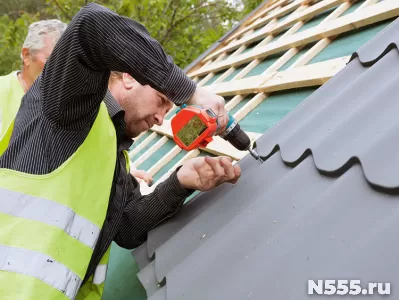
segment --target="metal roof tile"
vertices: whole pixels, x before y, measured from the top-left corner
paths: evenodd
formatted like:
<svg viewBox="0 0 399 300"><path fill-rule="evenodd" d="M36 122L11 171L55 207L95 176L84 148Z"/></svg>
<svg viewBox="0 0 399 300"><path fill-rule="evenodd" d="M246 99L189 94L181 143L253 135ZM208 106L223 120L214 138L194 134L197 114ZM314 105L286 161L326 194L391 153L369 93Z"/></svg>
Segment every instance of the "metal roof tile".
<svg viewBox="0 0 399 300"><path fill-rule="evenodd" d="M398 20L355 54L348 65L257 141L257 149L267 160L262 164L248 155L238 162L242 169L242 177L236 185L225 184L209 192L200 194L183 207L172 219L150 232L147 243L142 247L153 260L138 274L152 300L168 299L179 300L227 299L231 300L254 299L280 299L313 299L306 291L308 279L360 279L363 286L368 282L390 282L393 287L399 285L399 262L397 258L399 247L396 237L399 212L399 149L397 133L399 128L399 105L396 99L399 76L399 54L396 47L392 47L399 33ZM162 281L166 285L160 288L154 284ZM342 299L337 294L329 299ZM381 46L373 45L377 39ZM385 54L379 55L377 49Z"/></svg>
<svg viewBox="0 0 399 300"><path fill-rule="evenodd" d="M371 67L364 67L357 58L351 61L340 73L314 93L302 105L286 118L281 121L280 126L274 127L257 140L257 147L260 154L266 157L275 151L277 145L280 150L284 162L295 165L303 159L307 152L311 152L315 159L315 164L320 171L329 174L344 172L355 161L360 160L367 178L371 184L384 188L395 189L399 188L399 177L395 175L399 165L399 151L397 147L393 147L392 142L397 140L399 104L396 91L399 84L399 53L393 49ZM393 157L388 161L386 157Z"/></svg>

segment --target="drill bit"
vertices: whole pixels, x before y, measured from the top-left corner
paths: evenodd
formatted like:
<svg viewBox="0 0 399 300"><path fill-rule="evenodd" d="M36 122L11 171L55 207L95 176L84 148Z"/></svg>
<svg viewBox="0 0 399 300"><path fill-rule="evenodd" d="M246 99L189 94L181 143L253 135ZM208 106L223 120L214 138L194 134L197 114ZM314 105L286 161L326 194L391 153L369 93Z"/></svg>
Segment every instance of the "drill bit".
<svg viewBox="0 0 399 300"><path fill-rule="evenodd" d="M260 156L257 152L256 150L252 149L248 148L250 149L248 149L251 155L257 160L258 160L263 163L264 162Z"/></svg>

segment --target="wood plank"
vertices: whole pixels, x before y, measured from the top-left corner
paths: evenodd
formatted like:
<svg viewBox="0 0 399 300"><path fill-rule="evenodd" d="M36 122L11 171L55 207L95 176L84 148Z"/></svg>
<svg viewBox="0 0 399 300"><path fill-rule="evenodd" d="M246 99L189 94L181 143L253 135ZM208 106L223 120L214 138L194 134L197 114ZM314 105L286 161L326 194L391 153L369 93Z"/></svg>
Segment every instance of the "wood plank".
<svg viewBox="0 0 399 300"><path fill-rule="evenodd" d="M154 131L153 133L140 143L134 150L129 153L129 158L131 159L136 156L138 152L139 152L150 143L153 139L157 137L157 135Z"/></svg>
<svg viewBox="0 0 399 300"><path fill-rule="evenodd" d="M296 68L292 68L279 72L273 71L275 72L267 71L260 75L242 79L231 82L221 83L215 86L213 90L216 93L222 96L226 96L240 94L245 94L265 92L308 86L321 85L334 75L338 71L344 67L349 59L349 56L343 57Z"/></svg>
<svg viewBox="0 0 399 300"><path fill-rule="evenodd" d="M220 137L215 135L212 142L208 144L206 148L199 148L202 150L211 153L215 155L225 155L230 157L233 159L240 159L247 154L245 151L240 151L235 148L229 143ZM160 134L170 138L173 138L173 133L170 124L170 120L165 120L162 126L155 125L150 129ZM261 135L257 133L248 133L249 136L254 139L258 138Z"/></svg>
<svg viewBox="0 0 399 300"><path fill-rule="evenodd" d="M325 0L315 4L311 6L299 13L293 18L287 19L273 27L268 28L264 28L252 35L241 39L231 43L217 51L214 52L206 57L204 61L211 59L218 55L222 52L231 50L239 47L243 44L251 43L261 39L269 35L276 35L287 28L292 26L301 21L306 21L311 18L335 6L348 0Z"/></svg>
<svg viewBox="0 0 399 300"><path fill-rule="evenodd" d="M247 94L260 92L259 88L272 77L273 77L276 72L271 72L265 75L253 76L233 81L226 82L220 83L216 85L212 88L212 91L217 94L222 96L241 95L245 95Z"/></svg>
<svg viewBox="0 0 399 300"><path fill-rule="evenodd" d="M226 110L229 111L233 109L244 97L241 95L237 95L233 97L225 106Z"/></svg>
<svg viewBox="0 0 399 300"><path fill-rule="evenodd" d="M311 86L320 86L326 82L343 68L344 68L349 60L350 56L338 58L323 62L303 66L303 67L286 70L277 74L271 78L259 88L260 91L267 92L277 91L295 88L299 88Z"/></svg>
<svg viewBox="0 0 399 300"><path fill-rule="evenodd" d="M171 161L175 156L179 154L182 150L179 146L176 145L176 146L171 149L165 156L150 168L147 172L149 174L152 176L153 176L161 169Z"/></svg>
<svg viewBox="0 0 399 300"><path fill-rule="evenodd" d="M165 136L164 136L155 144L147 151L140 156L137 160L133 161L133 164L135 168L137 168L147 159L155 152L160 149L163 145L167 143L169 139Z"/></svg>
<svg viewBox="0 0 399 300"><path fill-rule="evenodd" d="M281 52L290 48L302 46L312 42L317 41L323 38L327 38L365 26L381 21L395 17L399 15L399 1L395 0L385 0L385 1L363 8L363 9L327 22L324 24L295 34L286 38L283 38L271 43L235 57L215 64L210 68L205 68L201 71L195 72L191 75L200 75L225 69L228 66L237 66L255 59L260 59L269 55Z"/></svg>

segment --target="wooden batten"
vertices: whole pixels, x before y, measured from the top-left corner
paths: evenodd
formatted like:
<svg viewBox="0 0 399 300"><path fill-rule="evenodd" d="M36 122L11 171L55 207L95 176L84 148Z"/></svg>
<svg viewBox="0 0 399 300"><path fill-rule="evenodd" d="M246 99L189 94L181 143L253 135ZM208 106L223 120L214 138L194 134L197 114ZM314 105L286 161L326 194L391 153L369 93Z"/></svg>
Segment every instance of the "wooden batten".
<svg viewBox="0 0 399 300"><path fill-rule="evenodd" d="M225 106L226 110L230 111L231 110L241 101L242 101L244 97L241 95L237 95L233 97Z"/></svg>
<svg viewBox="0 0 399 300"><path fill-rule="evenodd" d="M273 71L278 65L278 61L267 70L263 74L229 82L217 84L212 91L222 96L227 96L241 94L241 95L246 94L272 91L311 86L320 85L330 78L347 64L349 56L339 58L295 68L290 68L284 71L279 72Z"/></svg>

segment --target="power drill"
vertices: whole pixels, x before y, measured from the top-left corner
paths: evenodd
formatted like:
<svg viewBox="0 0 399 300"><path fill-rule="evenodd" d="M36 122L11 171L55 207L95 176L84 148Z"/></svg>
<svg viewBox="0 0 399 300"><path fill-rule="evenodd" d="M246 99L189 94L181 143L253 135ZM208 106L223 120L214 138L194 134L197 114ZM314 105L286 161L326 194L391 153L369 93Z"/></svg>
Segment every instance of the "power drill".
<svg viewBox="0 0 399 300"><path fill-rule="evenodd" d="M202 108L201 106L183 104L180 109L176 112L176 116L172 119L171 124L174 140L179 147L187 151L199 148L200 147L206 147L208 143L212 141L215 134L219 130L218 117L211 109ZM229 114L229 120L226 126L226 129L220 136L224 139L229 142L237 149L241 151L246 151L247 149L256 160L261 160L259 154L253 149L251 149L251 141L249 137L241 128L237 121Z"/></svg>

